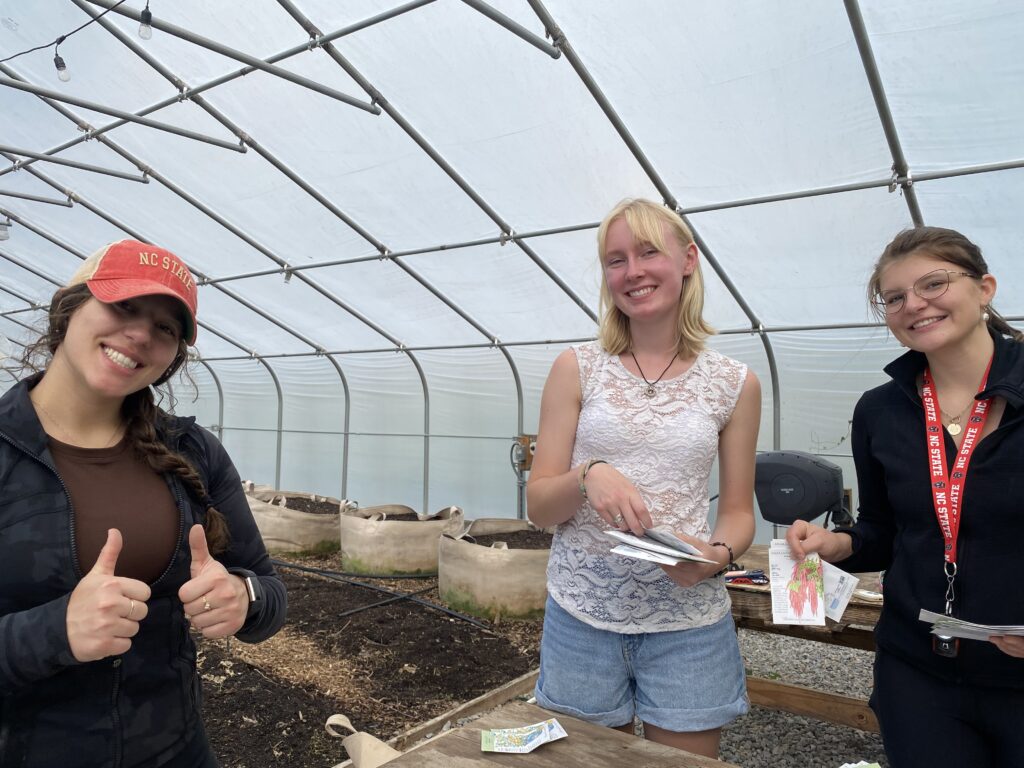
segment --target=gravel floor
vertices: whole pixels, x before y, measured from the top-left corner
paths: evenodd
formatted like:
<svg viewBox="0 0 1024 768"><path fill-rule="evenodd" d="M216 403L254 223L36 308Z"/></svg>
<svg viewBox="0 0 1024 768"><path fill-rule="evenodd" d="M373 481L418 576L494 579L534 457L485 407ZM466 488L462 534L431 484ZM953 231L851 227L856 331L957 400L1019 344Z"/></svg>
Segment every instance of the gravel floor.
<svg viewBox="0 0 1024 768"><path fill-rule="evenodd" d="M845 763L878 762L883 768L887 766L879 735L808 718L752 706L749 714L737 720L723 731L721 758L744 768L837 768ZM739 636L741 650L748 672L755 676L866 699L871 693L872 653L815 642L751 631L741 630Z"/></svg>

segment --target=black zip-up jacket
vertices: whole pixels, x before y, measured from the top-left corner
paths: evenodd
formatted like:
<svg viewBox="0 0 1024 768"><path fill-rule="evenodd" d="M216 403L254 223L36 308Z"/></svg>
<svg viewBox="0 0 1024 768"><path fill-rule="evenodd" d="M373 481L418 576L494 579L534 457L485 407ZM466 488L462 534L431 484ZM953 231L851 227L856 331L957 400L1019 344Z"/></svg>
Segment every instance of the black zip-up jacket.
<svg viewBox="0 0 1024 768"><path fill-rule="evenodd" d="M205 512L176 478L166 477L180 513L177 547L168 568L153 585L148 613L126 654L81 664L72 656L65 627L69 596L82 577L75 548L74 515L68 493L57 471L28 393L38 375L14 385L0 400L0 743L0 766L7 768L69 768L73 766L124 768L159 766L184 749L199 730L201 686L196 667L196 650L177 591L190 577L189 527L204 520ZM264 590L263 606L236 635L241 640L254 643L273 635L286 620L286 591L271 564L246 501L238 474L220 442L190 419L172 417L162 435L168 445L187 457L203 478L211 503L225 516L232 539L228 550L216 558L229 567L245 568L258 574Z"/></svg>
<svg viewBox="0 0 1024 768"><path fill-rule="evenodd" d="M865 393L856 406L852 425L852 449L857 471L859 494L858 522L850 529L855 554L836 565L848 571L886 570L883 587L884 603L875 634L877 647L937 677L953 682L1024 690L1024 659L1011 657L986 641L961 640L956 658L944 658L933 652L929 624L918 620L919 609L943 613L947 583L943 568L944 543L934 511L925 438L924 412L917 389L917 375L926 367L925 355L911 350L884 368L893 380ZM970 462L963 491L957 553L955 616L980 624L1024 624L1024 601L1021 590L1024 537L1024 344L996 335L994 357L986 388L979 397L1002 396L1007 404L998 428L978 443ZM957 452L953 438L944 432L947 466L952 467Z"/></svg>

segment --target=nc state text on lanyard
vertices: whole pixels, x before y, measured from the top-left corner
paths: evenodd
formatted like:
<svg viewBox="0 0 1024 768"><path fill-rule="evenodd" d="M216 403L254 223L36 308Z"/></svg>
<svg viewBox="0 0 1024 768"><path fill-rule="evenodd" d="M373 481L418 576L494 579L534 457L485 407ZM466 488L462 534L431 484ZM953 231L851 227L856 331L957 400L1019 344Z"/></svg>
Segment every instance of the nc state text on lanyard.
<svg viewBox="0 0 1024 768"><path fill-rule="evenodd" d="M922 399L925 415L927 445L933 502L937 520L944 539L944 570L948 583L945 612L951 616L954 597L953 584L957 571L957 541L964 484L972 455L985 425L990 409L991 399L976 400L960 447L957 452L951 475L947 469L944 433L939 417L940 409L930 370L926 368L923 375ZM978 390L979 394L985 388L991 364L990 360Z"/></svg>

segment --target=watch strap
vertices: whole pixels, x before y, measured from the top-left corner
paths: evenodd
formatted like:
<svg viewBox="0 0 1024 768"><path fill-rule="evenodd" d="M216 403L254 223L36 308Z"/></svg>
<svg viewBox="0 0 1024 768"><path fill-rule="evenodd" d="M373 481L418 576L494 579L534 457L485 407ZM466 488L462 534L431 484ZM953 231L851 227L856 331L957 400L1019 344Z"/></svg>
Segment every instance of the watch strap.
<svg viewBox="0 0 1024 768"><path fill-rule="evenodd" d="M249 603L246 618L249 619L261 610L263 602L263 590L262 585L257 574L247 569L235 567L227 569L228 573L235 575L242 579L244 585L246 590Z"/></svg>

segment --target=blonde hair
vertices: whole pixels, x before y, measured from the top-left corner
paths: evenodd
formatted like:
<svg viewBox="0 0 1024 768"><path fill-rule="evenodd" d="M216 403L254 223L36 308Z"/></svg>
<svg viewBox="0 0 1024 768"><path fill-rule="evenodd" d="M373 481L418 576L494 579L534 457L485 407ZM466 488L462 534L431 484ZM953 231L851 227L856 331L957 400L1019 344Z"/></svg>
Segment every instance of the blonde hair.
<svg viewBox="0 0 1024 768"><path fill-rule="evenodd" d="M630 319L615 305L608 286L604 268L608 229L613 222L620 219L624 221L637 242L649 243L667 254L665 235L667 230L684 249L694 243L692 232L678 214L666 207L646 199L626 199L614 207L600 224L597 235L599 264L601 268L601 283L599 308L600 320L599 340L604 350L610 354L621 354L631 348ZM703 319L704 284L699 260L692 273L684 279L679 301L677 324L678 350L682 358L693 357L704 348L704 340L716 331Z"/></svg>

